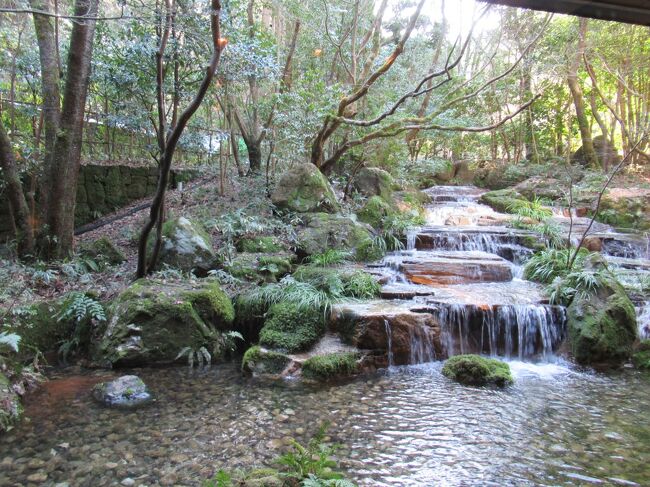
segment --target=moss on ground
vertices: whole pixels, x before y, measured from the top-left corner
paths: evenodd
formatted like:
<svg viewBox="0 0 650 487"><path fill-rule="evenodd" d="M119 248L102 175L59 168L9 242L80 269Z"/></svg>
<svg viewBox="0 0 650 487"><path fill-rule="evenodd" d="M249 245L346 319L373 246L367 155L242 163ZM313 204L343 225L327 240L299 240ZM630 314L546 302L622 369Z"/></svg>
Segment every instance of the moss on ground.
<svg viewBox="0 0 650 487"><path fill-rule="evenodd" d="M389 203L380 196L372 196L358 213L359 220L369 224L375 228L380 228L387 217L396 213L396 209Z"/></svg>
<svg viewBox="0 0 650 487"><path fill-rule="evenodd" d="M509 365L501 361L476 355L469 354L454 356L448 359L443 366L442 373L450 379L465 385L473 385L477 386L494 385L503 387L513 383L513 379L511 374Z"/></svg>
<svg viewBox="0 0 650 487"><path fill-rule="evenodd" d="M260 333L260 344L270 348L291 353L305 351L311 346L324 334L325 328L322 312L318 310L307 310L299 307L292 303L279 303L272 306L267 313L267 319Z"/></svg>
<svg viewBox="0 0 650 487"><path fill-rule="evenodd" d="M89 244L81 246L80 252L82 256L90 258L102 264L115 265L121 264L122 262L126 261L126 257L123 252L119 249L106 237L102 237Z"/></svg>
<svg viewBox="0 0 650 487"><path fill-rule="evenodd" d="M238 252L259 253L272 253L281 251L282 247L278 241L272 236L251 236L249 237L244 237L238 240L236 247Z"/></svg>
<svg viewBox="0 0 650 487"><path fill-rule="evenodd" d="M311 379L322 380L348 376L358 372L358 361L359 355L355 352L338 352L329 354L315 356L308 359L303 363L302 370L304 376Z"/></svg>

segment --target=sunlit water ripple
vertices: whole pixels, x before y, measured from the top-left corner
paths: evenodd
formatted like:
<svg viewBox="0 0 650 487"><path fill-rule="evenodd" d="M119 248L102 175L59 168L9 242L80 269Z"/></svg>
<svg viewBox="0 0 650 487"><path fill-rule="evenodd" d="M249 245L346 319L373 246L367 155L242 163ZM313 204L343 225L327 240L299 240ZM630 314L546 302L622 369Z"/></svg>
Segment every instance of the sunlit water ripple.
<svg viewBox="0 0 650 487"><path fill-rule="evenodd" d="M650 409L649 378L631 371L607 375L572 370L565 365L510 362L517 382L505 390L463 387L442 377L440 363L394 368L386 372L336 385L314 388L298 384L270 385L243 380L233 365L217 366L201 373L179 368L137 371L157 397L156 403L135 412L107 410L93 404L88 395L88 383L72 395L48 396L45 392L33 398L27 410L32 419L0 439L0 485L21 485L29 475L43 470L48 476L44 486L67 480L71 485L118 485L126 476L137 479L136 485L197 485L217 469L262 466L283 451L291 436L305 442L321 421L331 421L330 440L341 445L338 455L346 473L361 485L386 486L592 485L650 485L650 424L646 419Z"/></svg>

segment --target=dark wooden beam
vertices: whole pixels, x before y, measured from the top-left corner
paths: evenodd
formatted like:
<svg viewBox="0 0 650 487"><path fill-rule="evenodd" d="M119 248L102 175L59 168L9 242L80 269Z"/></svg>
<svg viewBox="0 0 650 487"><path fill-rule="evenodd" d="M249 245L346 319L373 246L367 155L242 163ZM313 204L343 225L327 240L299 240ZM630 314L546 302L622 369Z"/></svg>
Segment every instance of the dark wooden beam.
<svg viewBox="0 0 650 487"><path fill-rule="evenodd" d="M599 19L650 26L650 0L480 0L489 3L566 14Z"/></svg>

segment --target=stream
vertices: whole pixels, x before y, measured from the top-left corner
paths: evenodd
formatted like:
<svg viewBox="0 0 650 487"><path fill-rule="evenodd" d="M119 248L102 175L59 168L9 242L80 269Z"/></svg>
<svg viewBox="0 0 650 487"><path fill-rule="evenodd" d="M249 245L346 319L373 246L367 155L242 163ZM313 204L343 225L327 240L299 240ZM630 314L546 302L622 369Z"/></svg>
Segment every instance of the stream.
<svg viewBox="0 0 650 487"><path fill-rule="evenodd" d="M410 233L407 248L368 268L383 281L381 301L348 304L358 314L378 317L386 345L386 369L339 383L318 386L290 380L273 383L244 379L237 364L222 364L198 371L184 367L134 370L150 387L156 401L139 410L124 411L102 408L93 402L89 393L94 383L126 372L64 370L26 399L26 420L0 439L0 486L199 485L220 469L263 467L287 449L292 437L306 443L322 421L330 422L328 441L341 445L336 455L345 474L361 486L461 486L606 485L637 486L650 485L650 410L649 377L631 369L601 374L574 367L555 355L565 335L565 310L549 304L540 286L522 279L521 265L532 252L522 243L531 234L507 227L507 217L477 202L482 191L472 187L439 188L428 190L433 202L427 209L427 225ZM503 390L461 386L442 377L440 358L468 351L502 357L510 363L516 384ZM630 271L630 280L650 272L647 249L642 237L618 233L600 223L593 228L611 265ZM636 303L641 334L650 333L648 303L642 300ZM406 335L400 316L429 313L440 328L434 331L425 320L411 320ZM585 228L585 219L575 219L573 228ZM565 226L568 219L558 211L557 222Z"/></svg>

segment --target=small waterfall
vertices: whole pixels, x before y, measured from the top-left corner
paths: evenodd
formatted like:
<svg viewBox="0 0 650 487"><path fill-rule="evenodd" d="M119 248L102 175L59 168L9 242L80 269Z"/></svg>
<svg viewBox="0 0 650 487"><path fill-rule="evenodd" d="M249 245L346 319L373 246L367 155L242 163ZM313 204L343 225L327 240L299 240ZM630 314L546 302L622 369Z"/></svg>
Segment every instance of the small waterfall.
<svg viewBox="0 0 650 487"><path fill-rule="evenodd" d="M644 340L650 339L650 301L647 301L640 306L636 308L638 330L639 338Z"/></svg>
<svg viewBox="0 0 650 487"><path fill-rule="evenodd" d="M412 251L416 250L416 241L419 230L419 228L409 228L406 233L406 239L407 243L406 248L407 251Z"/></svg>
<svg viewBox="0 0 650 487"><path fill-rule="evenodd" d="M432 330L427 325L409 329L410 343L410 353L409 364L421 364L435 361L437 358L434 346L435 337Z"/></svg>
<svg viewBox="0 0 650 487"><path fill-rule="evenodd" d="M391 369L394 365L394 357L392 347L392 332L391 327L389 321L385 318L384 322L387 339L387 349L388 365Z"/></svg>
<svg viewBox="0 0 650 487"><path fill-rule="evenodd" d="M483 306L452 304L441 306L437 313L437 317L441 326L442 342L447 355L470 353L488 353L494 356L516 357L521 360L537 356L549 359L565 335L565 319L564 308L547 305L515 305Z"/></svg>

